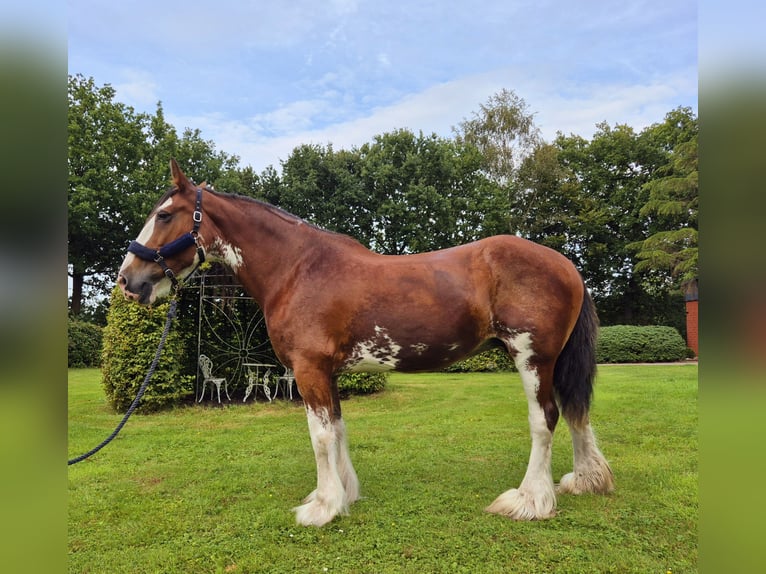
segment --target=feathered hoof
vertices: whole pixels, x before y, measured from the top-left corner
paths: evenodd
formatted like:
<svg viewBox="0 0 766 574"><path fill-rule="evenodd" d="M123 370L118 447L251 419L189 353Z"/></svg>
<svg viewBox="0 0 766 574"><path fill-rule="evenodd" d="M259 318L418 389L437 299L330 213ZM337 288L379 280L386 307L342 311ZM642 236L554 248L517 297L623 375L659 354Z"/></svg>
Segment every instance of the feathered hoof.
<svg viewBox="0 0 766 574"><path fill-rule="evenodd" d="M544 493L534 496L530 493L517 489L510 489L496 498L494 502L485 509L487 512L501 515L519 521L543 520L554 517L556 513L556 506L555 493Z"/></svg>
<svg viewBox="0 0 766 574"><path fill-rule="evenodd" d="M296 520L298 524L305 526L313 526L320 527L330 522L337 516L345 513L342 508L336 508L323 503L315 496L308 495L307 499L312 498L309 501L292 509L296 514Z"/></svg>
<svg viewBox="0 0 766 574"><path fill-rule="evenodd" d="M574 494L576 495L585 493L606 494L613 492L615 487L613 474L608 464L605 460L586 470L581 470L569 473L562 477L557 489L558 493L565 494Z"/></svg>

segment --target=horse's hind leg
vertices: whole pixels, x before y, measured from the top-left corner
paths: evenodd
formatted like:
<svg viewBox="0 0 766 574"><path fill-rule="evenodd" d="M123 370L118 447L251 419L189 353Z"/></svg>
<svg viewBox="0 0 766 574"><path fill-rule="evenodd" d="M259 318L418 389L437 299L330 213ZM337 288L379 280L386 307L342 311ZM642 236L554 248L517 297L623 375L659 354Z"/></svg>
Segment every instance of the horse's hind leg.
<svg viewBox="0 0 766 574"><path fill-rule="evenodd" d="M295 508L297 523L304 525L323 526L339 514L347 514L349 505L359 498L359 483L349 456L345 426L340 414L340 404L335 383L324 374L315 374L310 386L306 384L306 375L300 378L296 371L296 379L305 403L309 429L317 467L317 488L303 500L303 504Z"/></svg>
<svg viewBox="0 0 766 574"><path fill-rule="evenodd" d="M513 339L509 348L517 350L515 361L522 380L528 403L530 429L532 444L527 471L518 489L510 489L499 496L486 510L492 513L500 514L516 520L532 520L549 518L555 515L556 498L551 469L551 457L553 433L558 417L558 411L552 389L552 365L533 365L529 360L531 353L531 344L523 334Z"/></svg>
<svg viewBox="0 0 766 574"><path fill-rule="evenodd" d="M590 424L587 412L580 416L573 416L565 411L564 416L569 427L573 445L574 470L562 477L558 487L558 492L574 494L591 493L605 494L614 491L614 479L610 466L597 446L594 434Z"/></svg>

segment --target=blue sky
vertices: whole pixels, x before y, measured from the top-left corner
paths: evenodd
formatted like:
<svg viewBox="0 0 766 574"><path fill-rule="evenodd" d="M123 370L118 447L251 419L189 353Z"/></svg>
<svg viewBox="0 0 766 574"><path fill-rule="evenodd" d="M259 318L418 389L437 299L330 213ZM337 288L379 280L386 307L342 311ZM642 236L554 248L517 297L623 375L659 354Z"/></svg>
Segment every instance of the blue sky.
<svg viewBox="0 0 766 574"><path fill-rule="evenodd" d="M68 0L67 11L69 74L79 73L116 88L118 100L150 113L161 100L167 120L179 130L196 127L221 150L240 156L242 165L250 165L258 172L287 158L294 147L303 143L332 144L336 149L362 145L375 135L402 128L449 137L453 127L479 109L479 105L503 88L514 90L529 106L544 137L550 141L558 131L591 137L597 122L625 123L639 129L663 119L665 113L680 105L697 110L697 2L688 0L607 1L445 0L216 1L206 2L167 0L115 2Z"/></svg>

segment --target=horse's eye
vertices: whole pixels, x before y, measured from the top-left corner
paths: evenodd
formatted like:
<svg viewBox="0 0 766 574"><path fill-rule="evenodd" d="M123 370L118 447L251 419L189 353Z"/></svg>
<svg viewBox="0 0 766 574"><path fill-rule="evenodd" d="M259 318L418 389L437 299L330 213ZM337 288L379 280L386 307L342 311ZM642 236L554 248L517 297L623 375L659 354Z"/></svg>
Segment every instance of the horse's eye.
<svg viewBox="0 0 766 574"><path fill-rule="evenodd" d="M171 214L167 212L163 211L158 213L156 217L158 221L167 221L171 218Z"/></svg>

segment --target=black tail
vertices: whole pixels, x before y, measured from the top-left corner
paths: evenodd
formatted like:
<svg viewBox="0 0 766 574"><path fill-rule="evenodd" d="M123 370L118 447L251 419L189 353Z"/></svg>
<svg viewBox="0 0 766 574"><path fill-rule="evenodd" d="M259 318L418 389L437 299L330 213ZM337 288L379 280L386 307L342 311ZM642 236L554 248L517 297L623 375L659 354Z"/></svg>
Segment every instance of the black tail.
<svg viewBox="0 0 766 574"><path fill-rule="evenodd" d="M557 360L554 370L554 389L564 415L568 421L581 421L588 414L593 391L593 383L596 372L596 346L599 323L594 304L590 295L585 288L583 301L578 319L570 336Z"/></svg>

